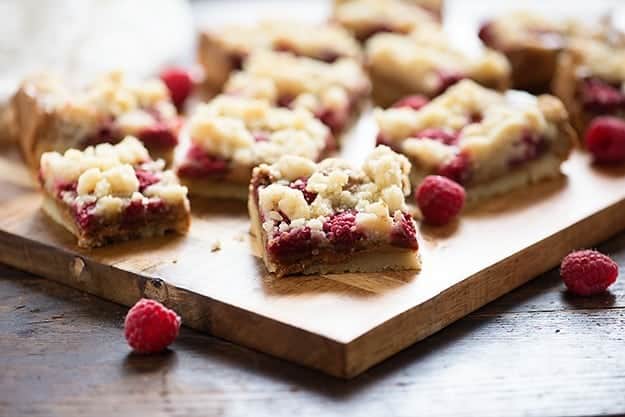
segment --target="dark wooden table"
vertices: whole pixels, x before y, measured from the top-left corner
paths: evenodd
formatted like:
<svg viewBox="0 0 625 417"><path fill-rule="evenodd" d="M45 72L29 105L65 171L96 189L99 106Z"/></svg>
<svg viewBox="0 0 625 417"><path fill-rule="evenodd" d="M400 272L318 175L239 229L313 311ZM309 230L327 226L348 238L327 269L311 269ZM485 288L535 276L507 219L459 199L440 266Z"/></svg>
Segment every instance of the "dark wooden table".
<svg viewBox="0 0 625 417"><path fill-rule="evenodd" d="M556 271L552 271L350 381L342 381L185 329L169 351L155 356L130 355L122 331L125 308L95 298L38 277L0 266L0 416L51 415L142 415L309 416L318 415L359 416L457 415L462 416L568 416L625 414L625 277L606 294L590 298L573 297L565 291ZM625 269L625 233L599 248L612 255Z"/></svg>

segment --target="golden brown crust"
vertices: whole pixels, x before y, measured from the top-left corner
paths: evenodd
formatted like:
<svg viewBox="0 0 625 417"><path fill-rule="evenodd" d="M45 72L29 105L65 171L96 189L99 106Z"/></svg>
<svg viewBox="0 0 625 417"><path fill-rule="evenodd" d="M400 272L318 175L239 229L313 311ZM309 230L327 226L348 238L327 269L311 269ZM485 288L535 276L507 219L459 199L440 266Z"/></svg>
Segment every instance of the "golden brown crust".
<svg viewBox="0 0 625 417"><path fill-rule="evenodd" d="M534 93L540 93L548 91L555 72L560 49L548 48L537 45L525 45L502 51L509 61L511 68L512 88L524 90Z"/></svg>
<svg viewBox="0 0 625 417"><path fill-rule="evenodd" d="M219 41L209 32L201 32L199 38L197 53L197 58L199 63L202 67L204 72L203 86L207 94L212 95L219 93L227 80L231 72L236 69L233 64L233 59L221 45Z"/></svg>
<svg viewBox="0 0 625 417"><path fill-rule="evenodd" d="M576 75L577 69L581 62L581 57L572 50L567 50L560 55L557 64L552 84L552 90L563 102L568 112L571 123L580 136L582 135L593 116L584 111L581 102L577 97L577 92L579 81Z"/></svg>

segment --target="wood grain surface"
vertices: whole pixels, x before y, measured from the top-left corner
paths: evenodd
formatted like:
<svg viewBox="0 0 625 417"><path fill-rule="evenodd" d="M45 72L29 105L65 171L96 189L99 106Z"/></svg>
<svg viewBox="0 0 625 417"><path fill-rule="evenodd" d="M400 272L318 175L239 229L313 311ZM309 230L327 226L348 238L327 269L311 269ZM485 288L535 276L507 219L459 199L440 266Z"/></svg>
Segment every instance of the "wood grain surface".
<svg viewBox="0 0 625 417"><path fill-rule="evenodd" d="M26 273L0 266L0 416L107 416L114 415L259 417L302 416L383 416L533 417L625 415L625 333L625 280L621 279L607 293L591 298L575 297L565 291L556 271L549 272L353 379L347 383L184 328L170 351L158 356L132 356L123 337L124 308ZM625 268L625 233L599 247Z"/></svg>

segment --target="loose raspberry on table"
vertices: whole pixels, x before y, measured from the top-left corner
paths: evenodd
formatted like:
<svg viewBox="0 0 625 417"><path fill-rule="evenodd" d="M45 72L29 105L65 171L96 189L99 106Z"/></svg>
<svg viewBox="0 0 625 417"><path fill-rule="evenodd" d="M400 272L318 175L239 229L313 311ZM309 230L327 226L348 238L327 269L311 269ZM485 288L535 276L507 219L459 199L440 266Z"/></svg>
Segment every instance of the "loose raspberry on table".
<svg viewBox="0 0 625 417"><path fill-rule="evenodd" d="M187 69L176 67L172 67L161 72L160 77L169 90L172 101L176 107L180 110L191 93L194 85L193 78Z"/></svg>
<svg viewBox="0 0 625 417"><path fill-rule="evenodd" d="M394 224L390 234L390 242L392 246L404 247L412 249L417 249L419 247L416 234L416 227L412 216L408 213L402 212L402 216L400 221Z"/></svg>
<svg viewBox="0 0 625 417"><path fill-rule="evenodd" d="M445 177L433 175L425 178L416 190L416 201L423 215L425 222L435 225L445 225L458 215L464 206L465 198L465 191L463 187L455 182Z"/></svg>
<svg viewBox="0 0 625 417"><path fill-rule="evenodd" d="M429 99L422 95L411 95L401 99L392 105L393 108L409 108L415 110L419 110L423 107L429 103Z"/></svg>
<svg viewBox="0 0 625 417"><path fill-rule="evenodd" d="M129 345L135 352L142 353L154 353L162 351L174 341L178 334L181 323L181 318L172 310L167 308L157 301L148 299L140 299L129 311L125 319L124 328L124 334Z"/></svg>
<svg viewBox="0 0 625 417"><path fill-rule="evenodd" d="M353 248L356 242L364 239L365 237L364 233L357 229L355 212L352 210L348 210L332 215L323 225L323 229L329 241L340 249Z"/></svg>
<svg viewBox="0 0 625 417"><path fill-rule="evenodd" d="M575 294L585 296L593 295L603 292L616 281L618 274L618 265L608 256L594 250L580 250L567 255L562 261L560 269L560 275L569 291Z"/></svg>
<svg viewBox="0 0 625 417"><path fill-rule="evenodd" d="M625 121L615 117L607 116L604 116L593 119L585 134L585 143L588 149L593 155L595 162L600 163L617 163L625 161Z"/></svg>

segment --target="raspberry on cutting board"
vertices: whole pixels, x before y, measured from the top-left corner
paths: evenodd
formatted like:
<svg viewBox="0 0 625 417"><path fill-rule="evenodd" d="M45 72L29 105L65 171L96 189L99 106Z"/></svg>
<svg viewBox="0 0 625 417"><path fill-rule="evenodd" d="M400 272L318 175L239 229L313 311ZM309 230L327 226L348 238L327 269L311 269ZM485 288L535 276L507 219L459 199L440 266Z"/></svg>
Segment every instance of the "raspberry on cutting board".
<svg viewBox="0 0 625 417"><path fill-rule="evenodd" d="M448 223L459 214L464 205L465 199L465 191L462 186L450 179L442 176L434 175L430 175L423 180L417 189L415 195L415 199L426 223L437 225L443 225Z"/></svg>

